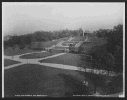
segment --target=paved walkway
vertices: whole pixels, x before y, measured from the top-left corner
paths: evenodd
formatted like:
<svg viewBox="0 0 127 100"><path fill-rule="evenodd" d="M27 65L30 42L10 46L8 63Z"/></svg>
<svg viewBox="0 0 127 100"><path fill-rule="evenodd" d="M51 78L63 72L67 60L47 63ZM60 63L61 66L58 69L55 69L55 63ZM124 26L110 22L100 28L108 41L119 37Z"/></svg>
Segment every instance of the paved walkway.
<svg viewBox="0 0 127 100"><path fill-rule="evenodd" d="M16 56L6 56L4 57L5 59L10 59L10 60L18 61L21 62L19 65L21 64L22 65L22 64L28 64L29 63L29 64L39 64L40 62L37 61L50 58L57 57L57 56L63 55L67 53L59 53L60 54L52 55L52 56L44 57L44 58L37 58L37 59L22 59L22 58L19 58L20 56L22 56L22 55L27 55L28 53L27 54L17 55ZM4 67L4 69L9 69L18 66L18 64L9 65L10 66ZM33 54L33 53L29 53L29 54ZM45 51L43 53L48 51ZM41 53L41 52L38 52L38 53ZM34 52L35 53L35 52Z"/></svg>
<svg viewBox="0 0 127 100"><path fill-rule="evenodd" d="M74 39L76 37L71 37L66 41L70 41Z"/></svg>
<svg viewBox="0 0 127 100"><path fill-rule="evenodd" d="M112 72L107 73L109 72L105 70L101 70L95 69L85 68L74 66L60 64L48 63L44 63L43 60L46 59L52 58L66 54L67 53L60 53L55 55L49 56L43 58L31 59L24 59L19 57L25 55L29 54L38 53L44 53L48 51L42 51L40 52L34 52L22 54L13 56L4 56L5 59L8 59L21 62L21 63L11 65L4 67L4 71L5 70L12 68L17 67L24 64L33 64L44 65L41 67L45 66L57 68L68 70L75 70L85 72L97 74L106 75L112 76L116 76L116 74ZM82 78L84 82L83 81L83 84L88 86L89 84L87 83L90 83L86 80L84 81L84 77ZM70 41L75 38L71 37L69 41ZM41 60L42 60L42 62L38 62Z"/></svg>
<svg viewBox="0 0 127 100"><path fill-rule="evenodd" d="M43 58L31 59L27 59L19 58L20 56L29 54L38 53L44 53L48 51L40 51L42 52L37 52L27 53L19 55L13 56L5 56L5 59L11 59L12 60L21 62L22 63L10 65L6 67L3 68L5 69L9 69L14 67L18 67L19 65L28 64L37 64L51 67L63 69L71 70L75 70L79 71L92 73L96 74L100 74L105 75L115 76L115 73L111 72L108 74L108 71L95 69L85 68L74 66L60 64L48 63L44 63L43 60L46 59L52 58L66 54L67 53L60 53L55 55L49 56ZM42 60L42 63L38 61Z"/></svg>
<svg viewBox="0 0 127 100"><path fill-rule="evenodd" d="M8 69L16 67L27 63L17 63L19 64L10 65L6 67L4 67L4 69Z"/></svg>
<svg viewBox="0 0 127 100"><path fill-rule="evenodd" d="M44 53L48 51L39 51L41 52L36 52L26 53L18 55L12 56L4 56L5 59L11 59L12 60L22 62L19 64L15 64L4 67L4 69L9 69L14 67L18 67L19 65L28 64L37 64L51 67L63 69L72 70L78 70L79 71L92 73L97 74L105 75L116 76L115 73L109 71L109 74L108 71L104 70L93 69L87 68L83 68L79 66L80 67L67 65L60 64L48 63L44 63L43 60L46 59L52 58L66 54L67 53L60 53L55 55L49 56L43 58L29 59L24 59L19 57L21 56L29 54L38 53ZM73 37L71 37L67 40L70 41L75 38ZM42 60L42 62L38 62L41 60Z"/></svg>

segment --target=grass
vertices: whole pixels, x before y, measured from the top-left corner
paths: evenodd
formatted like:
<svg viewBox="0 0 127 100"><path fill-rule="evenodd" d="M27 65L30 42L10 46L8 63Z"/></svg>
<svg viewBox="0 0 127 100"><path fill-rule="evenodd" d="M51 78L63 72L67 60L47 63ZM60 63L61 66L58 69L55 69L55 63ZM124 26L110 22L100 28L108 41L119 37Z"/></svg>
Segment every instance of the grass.
<svg viewBox="0 0 127 100"><path fill-rule="evenodd" d="M58 39L54 40L56 41L60 41L58 42L62 41L66 41L71 37L67 37Z"/></svg>
<svg viewBox="0 0 127 100"><path fill-rule="evenodd" d="M38 48L51 47L52 45L56 45L58 43L62 41L66 41L70 38L68 37L63 38L57 39L53 41L40 42L34 42L32 46L30 47L34 48ZM39 45L38 46L38 44L39 44Z"/></svg>
<svg viewBox="0 0 127 100"><path fill-rule="evenodd" d="M121 83L123 82L118 80L121 78L115 77L110 77L92 74L90 73L85 73L77 71L67 70L49 67L40 65L32 64L26 64L7 70L5 70L4 74L4 85L5 97L10 96L14 97L14 95L28 95L26 94L33 95L39 95L58 96L63 96L82 95L91 95L91 93L93 90L93 88L94 84L98 84L97 87L97 91L101 92L102 95L112 93L110 94L115 93L119 91L110 92L114 89L114 85L117 85L120 81ZM112 85L106 85L105 81L110 78L110 79L113 82ZM85 80L85 77L88 82L89 86L86 87L82 82ZM116 89L114 90L117 90L117 86Z"/></svg>
<svg viewBox="0 0 127 100"><path fill-rule="evenodd" d="M65 48L69 48L67 47L61 47L57 46L52 49L63 49L64 51Z"/></svg>
<svg viewBox="0 0 127 100"><path fill-rule="evenodd" d="M40 65L29 64L25 64L8 70L5 70L4 81L4 87L5 97L9 96L20 95L40 95L57 96L72 96L72 94L77 93L80 91L79 93L89 94L88 93L88 89L86 93L86 87L84 86L82 86L82 80L84 79L83 75L82 78L79 73L75 71L59 69L50 67L48 67Z"/></svg>
<svg viewBox="0 0 127 100"><path fill-rule="evenodd" d="M123 84L122 86L123 82L123 79L121 75L113 77L111 76L107 76L95 74L89 73L80 72L80 75L86 76L87 79L85 79L89 81L89 84L90 82L92 86L96 85L96 90L102 94L100 95L107 95L114 94L122 92Z"/></svg>
<svg viewBox="0 0 127 100"><path fill-rule="evenodd" d="M86 37L78 36L73 39L71 40L74 41L83 41L87 38Z"/></svg>
<svg viewBox="0 0 127 100"><path fill-rule="evenodd" d="M60 69L49 67L38 65L30 64L26 64L7 70L5 70L5 77L4 81L5 85L5 97L9 96L13 96L17 94L31 94L37 95L41 94L52 96L71 96L74 94L90 94L90 90L91 92L95 83L97 87L97 91L101 92L101 94L112 94L116 93L121 92L122 84L122 78L121 76L115 77L110 77L98 75L90 73L86 73L75 71ZM67 54L52 58L44 60L43 61L43 62L70 65L82 67L89 67L90 69L90 66L86 64L86 62L81 60L81 56L79 54L75 54L67 53ZM82 46L89 51L92 47L98 45L102 45L106 43L103 39L97 39L99 40L93 39L92 42L88 43L84 43ZM27 57L43 57L49 55L45 53L36 53L32 55L27 55ZM89 88L82 85L82 82L85 78L89 82L90 86ZM12 51L7 50L9 51L4 54L18 54L19 52L11 50ZM108 83L107 84L107 80L109 80L112 82ZM26 51L25 50L21 52L28 52ZM31 51L30 49L30 51L28 50L30 53Z"/></svg>
<svg viewBox="0 0 127 100"><path fill-rule="evenodd" d="M11 60L9 59L4 59L4 67L11 65L20 63L21 62Z"/></svg>
<svg viewBox="0 0 127 100"><path fill-rule="evenodd" d="M84 68L89 67L90 69L90 64L89 66L87 62L86 64L86 62L81 60L81 56L78 54L76 54L69 53L56 57L42 60L43 62L48 63L54 63L59 64L70 65L80 67L86 67Z"/></svg>
<svg viewBox="0 0 127 100"><path fill-rule="evenodd" d="M56 54L58 53L47 52L43 52L41 53L37 53L29 54L21 56L19 57L22 58L27 59L25 58L30 59L39 58L43 58L49 56L51 56Z"/></svg>
<svg viewBox="0 0 127 100"><path fill-rule="evenodd" d="M17 48L19 47L12 49L12 47L10 47L4 50L4 55L10 56L19 55L21 52L21 54L33 52L40 52L37 50L32 50L27 48L23 49L24 50Z"/></svg>

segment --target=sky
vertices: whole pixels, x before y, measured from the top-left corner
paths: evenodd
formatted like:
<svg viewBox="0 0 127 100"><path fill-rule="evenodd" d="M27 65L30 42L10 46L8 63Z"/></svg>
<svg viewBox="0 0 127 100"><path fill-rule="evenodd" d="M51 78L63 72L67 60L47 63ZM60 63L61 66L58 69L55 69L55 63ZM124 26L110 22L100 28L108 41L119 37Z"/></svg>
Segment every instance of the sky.
<svg viewBox="0 0 127 100"><path fill-rule="evenodd" d="M43 31L50 31L67 29L71 30L75 30L81 28L85 31L85 30L89 30L91 32L100 29L100 28L105 29L113 29L113 27L119 24L122 24L124 19L123 17L124 15L125 3L118 3L120 2L112 3L94 3L77 2L71 3L66 2L62 3L54 2L44 3L40 2L36 3L35 2L31 3L25 2L26 3L20 2L21 3L15 2L6 2L2 3L2 33L5 35L19 34L17 35L31 33L33 32L42 30Z"/></svg>

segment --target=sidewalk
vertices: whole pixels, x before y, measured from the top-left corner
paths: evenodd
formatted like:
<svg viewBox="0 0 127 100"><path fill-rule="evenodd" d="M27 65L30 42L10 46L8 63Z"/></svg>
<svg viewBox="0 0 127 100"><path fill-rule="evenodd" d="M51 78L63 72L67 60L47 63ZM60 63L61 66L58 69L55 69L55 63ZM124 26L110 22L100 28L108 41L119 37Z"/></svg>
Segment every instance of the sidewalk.
<svg viewBox="0 0 127 100"><path fill-rule="evenodd" d="M107 71L105 70L101 70L95 69L85 68L85 69L81 67L66 65L61 64L47 63L43 63L43 60L46 59L52 58L66 54L67 53L60 53L55 55L44 57L45 58L33 59L24 59L18 58L22 55L17 55L13 57L15 58L13 58L9 56L5 56L6 59L9 59L21 62L21 65L23 64L37 64L51 67L63 69L72 70L78 70L79 71L91 73L105 75L109 75ZM19 64L15 64L13 65L7 66L7 68L5 66L5 70L6 69L12 68L20 65L20 64L18 65ZM110 71L110 76L116 76L115 73L111 73ZM42 63L38 61L42 60Z"/></svg>

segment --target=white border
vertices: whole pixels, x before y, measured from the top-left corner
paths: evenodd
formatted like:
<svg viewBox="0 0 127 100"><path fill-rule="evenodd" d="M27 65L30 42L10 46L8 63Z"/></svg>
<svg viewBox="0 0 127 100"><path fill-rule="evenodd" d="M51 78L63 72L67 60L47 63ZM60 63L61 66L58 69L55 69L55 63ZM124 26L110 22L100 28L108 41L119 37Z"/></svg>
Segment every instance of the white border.
<svg viewBox="0 0 127 100"><path fill-rule="evenodd" d="M123 3L123 94L121 95L118 96L120 97L125 97L125 3Z"/></svg>
<svg viewBox="0 0 127 100"><path fill-rule="evenodd" d="M119 97L125 97L125 2L123 3L123 95L119 95ZM4 98L4 58L2 58L2 98ZM2 55L4 57L4 51L3 51L3 39L5 39L3 38L4 34L3 34L3 30L5 29L3 28L3 20L2 20ZM3 9L2 9L2 19L5 17L3 16ZM15 4L14 2L12 4ZM26 4L29 4L29 3L26 3ZM10 3L9 1L8 3ZM44 4L46 4L45 2ZM3 5L3 2L2 2ZM17 3L16 3L17 4ZM22 3L21 4L22 4ZM23 3L24 4L24 3ZM30 4L31 4L31 3ZM49 3L50 4L50 3Z"/></svg>
<svg viewBox="0 0 127 100"><path fill-rule="evenodd" d="M4 58L3 58L4 56L3 47L4 49L3 44L3 38L4 36L3 31L4 33L3 29L4 31L3 25L3 19L2 21L2 98L4 98ZM3 8L2 11L2 19L4 18L3 13ZM3 5L3 2L2 3Z"/></svg>

